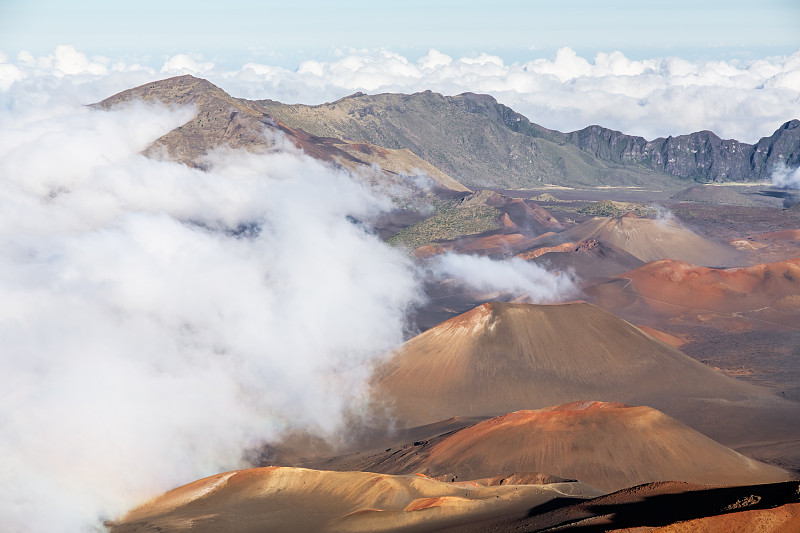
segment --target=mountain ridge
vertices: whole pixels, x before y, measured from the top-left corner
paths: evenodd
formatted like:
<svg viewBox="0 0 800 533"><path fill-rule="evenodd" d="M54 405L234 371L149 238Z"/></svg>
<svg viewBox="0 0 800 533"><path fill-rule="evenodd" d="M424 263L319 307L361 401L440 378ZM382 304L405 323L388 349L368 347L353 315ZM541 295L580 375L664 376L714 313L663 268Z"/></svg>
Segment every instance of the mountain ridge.
<svg viewBox="0 0 800 533"><path fill-rule="evenodd" d="M451 155L422 147L397 124L410 121L403 116L436 101L449 112L437 112L435 118L447 120L448 116L463 120L467 113L485 117L490 125L483 128L485 132L498 125L526 139L510 139L495 128L491 138L486 143L507 145L507 158L496 161L494 166L505 171L517 171L513 159L524 160L525 156L536 153L549 155L552 160L532 169L533 178L549 178L570 170L569 165L575 166L575 153L568 150L573 147L605 164L602 172L623 174L634 170L652 172L700 182L764 180L778 162L790 165L800 164L800 119L789 120L779 127L772 136L763 138L753 145L730 139L724 140L712 132L706 130L678 136L661 137L651 141L597 125L566 133L550 129L532 122L525 116L500 103L493 96L466 92L455 96L446 96L430 91L407 95L392 93L369 95L359 93L328 103L311 106L282 104L271 100L259 100L261 104L273 114L289 124L315 129L310 123L299 116L302 109L327 118L315 133L337 133L345 138L360 136L377 144L401 146L410 149L437 166L460 176L467 185L481 185L476 175L459 175L464 170L453 164ZM382 131L371 131L370 116L380 117L385 124L389 118L391 126ZM349 121L339 121L335 110L348 107ZM474 141L473 148L480 148L480 142ZM401 101L407 109L398 109ZM430 124L443 122L428 120ZM465 135L456 131L457 137Z"/></svg>
<svg viewBox="0 0 800 533"><path fill-rule="evenodd" d="M319 136L290 126L270 115L258 102L234 97L207 80L189 75L184 75L151 82L123 91L91 106L106 110L133 100L156 101L169 105L195 105L198 113L188 122L157 139L144 153L152 157L160 157L165 152L170 159L199 168L206 168L208 153L222 146L253 151L267 151L274 148L276 140L264 133L270 131L284 136L295 146L316 159L355 170L368 169L377 164L388 178L397 180L424 172L440 189L459 192L470 192L467 188L436 168L407 150L393 150L365 143L355 143L332 137Z"/></svg>
<svg viewBox="0 0 800 533"><path fill-rule="evenodd" d="M416 169L426 172L440 186L460 193L483 187L501 189L531 188L551 184L583 187L610 186L641 186L671 189L683 188L680 181L713 182L765 180L777 164L800 165L800 120L788 120L771 135L752 145L730 139L724 140L708 130L650 141L597 125L566 133L542 127L489 95L468 92L449 97L429 90L412 94L384 93L373 95L358 93L331 102L312 106L236 98L205 79L185 75L152 82L121 92L92 106L106 109L132 99L157 100L167 104L195 104L199 113L191 121L161 137L144 153L156 156L165 151L171 159L202 168L204 155L221 145L252 150L269 149L273 143L263 135L264 129L280 132L312 157L352 168L379 164L389 175L410 174Z"/></svg>

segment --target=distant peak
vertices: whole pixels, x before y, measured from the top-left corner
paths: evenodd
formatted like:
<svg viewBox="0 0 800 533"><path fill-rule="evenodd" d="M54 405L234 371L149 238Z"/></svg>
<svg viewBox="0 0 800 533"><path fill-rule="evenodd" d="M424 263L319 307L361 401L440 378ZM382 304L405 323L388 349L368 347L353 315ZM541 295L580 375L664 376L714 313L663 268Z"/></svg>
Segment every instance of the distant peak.
<svg viewBox="0 0 800 533"><path fill-rule="evenodd" d="M497 100L492 96L487 94L468 92L457 95L458 97L475 101L485 102L487 103L496 104Z"/></svg>

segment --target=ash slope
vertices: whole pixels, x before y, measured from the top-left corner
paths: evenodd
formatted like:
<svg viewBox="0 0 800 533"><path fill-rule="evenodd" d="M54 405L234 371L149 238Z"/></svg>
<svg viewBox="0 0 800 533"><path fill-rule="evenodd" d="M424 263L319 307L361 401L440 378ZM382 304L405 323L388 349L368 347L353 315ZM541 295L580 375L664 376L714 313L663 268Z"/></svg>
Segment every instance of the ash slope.
<svg viewBox="0 0 800 533"><path fill-rule="evenodd" d="M111 533L140 533L156 531L173 531L251 533L267 531L298 532L316 531L361 532L379 531L414 532L439 531L445 527L462 527L466 524L504 514L520 514L558 499L583 500L600 495L602 491L577 482L540 485L483 487L465 487L439 482L420 475L393 476L366 472L334 472L285 467L268 467L219 474L175 489L133 510L112 525Z"/></svg>
<svg viewBox="0 0 800 533"><path fill-rule="evenodd" d="M356 140L363 139L381 146L407 148L473 187L508 187L531 186L536 183L603 185L669 184L667 176L699 181L748 181L765 179L778 161L794 167L800 164L800 121L792 120L782 125L772 136L763 138L754 145L721 139L712 132L704 131L650 141L595 125L570 133L563 133L545 128L498 102L492 96L467 93L456 96L446 96L427 91L410 95L398 94L367 95L360 93L330 103L314 106L288 105L268 100L259 102L271 113L288 124L317 134Z"/></svg>
<svg viewBox="0 0 800 533"><path fill-rule="evenodd" d="M445 322L407 341L375 375L375 397L394 410L397 419L408 426L422 425L456 416L493 416L522 409L534 409L592 398L597 400L655 407L729 447L786 439L798 433L800 418L796 404L778 399L770 391L731 379L653 338L623 320L591 304L542 305L487 303Z"/></svg>
<svg viewBox="0 0 800 533"><path fill-rule="evenodd" d="M647 262L668 258L688 261L696 264L716 266L730 264L736 260L736 252L732 247L716 243L684 227L673 220L663 220L639 218L635 216L612 217L594 217L553 236L550 240L564 242L573 242L593 239L613 245L627 252L642 261Z"/></svg>
<svg viewBox="0 0 800 533"><path fill-rule="evenodd" d="M633 255L614 245L594 239L588 239L582 241L562 244L551 247L541 247L532 251L518 254L521 259L539 264L551 271L566 271L571 270L583 283L587 283L594 279L609 277L617 275L641 266L645 263Z"/></svg>
<svg viewBox="0 0 800 533"><path fill-rule="evenodd" d="M577 479L604 490L612 491L644 483L668 480L707 484L750 484L783 481L790 478L786 471L750 459L716 442L655 409L589 401L575 403L531 411L519 411L490 419L466 428L408 446L371 455L345 457L321 463L321 467L339 470L349 469L396 474L420 473L442 480L469 480L501 476L507 485L517 473L542 472L563 478Z"/></svg>

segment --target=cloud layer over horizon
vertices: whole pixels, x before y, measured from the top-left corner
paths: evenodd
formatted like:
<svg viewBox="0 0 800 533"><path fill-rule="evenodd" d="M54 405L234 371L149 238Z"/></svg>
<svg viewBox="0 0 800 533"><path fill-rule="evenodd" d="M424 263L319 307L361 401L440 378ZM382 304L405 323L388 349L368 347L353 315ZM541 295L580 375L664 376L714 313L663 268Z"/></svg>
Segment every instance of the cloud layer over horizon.
<svg viewBox="0 0 800 533"><path fill-rule="evenodd" d="M95 101L135 85L178 74L191 74L206 78L238 97L313 104L334 100L355 92L414 92L428 89L451 95L469 91L489 94L542 126L569 132L594 123L649 139L661 136L686 134L709 129L720 136L751 143L774 132L784 121L800 117L800 53L746 62L722 61L689 61L673 57L635 61L618 52L600 53L590 60L579 56L569 47L561 48L553 58L535 58L523 63L506 64L500 57L484 54L472 57L453 58L432 49L415 62L389 50L344 50L336 61L304 61L295 71L266 64L248 63L234 71L220 69L199 55L179 54L164 58L160 67L116 61L101 57L90 58L70 46L59 46L50 56L38 57L23 53L13 59L0 55L0 91L21 92L31 85L59 87L67 77L85 85L83 95L92 94Z"/></svg>

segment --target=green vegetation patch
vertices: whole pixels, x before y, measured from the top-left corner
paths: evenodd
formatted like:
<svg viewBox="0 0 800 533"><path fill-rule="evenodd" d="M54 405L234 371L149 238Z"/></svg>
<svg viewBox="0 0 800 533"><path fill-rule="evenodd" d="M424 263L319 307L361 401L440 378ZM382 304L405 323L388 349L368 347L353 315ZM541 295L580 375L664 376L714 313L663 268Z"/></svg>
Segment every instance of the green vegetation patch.
<svg viewBox="0 0 800 533"><path fill-rule="evenodd" d="M531 198L534 201L540 203L553 203L564 202L561 200L549 193L543 193Z"/></svg>
<svg viewBox="0 0 800 533"><path fill-rule="evenodd" d="M472 235L500 228L498 220L501 213L498 209L485 205L466 205L453 201L442 205L433 216L406 228L389 238L386 242L395 247L413 249L439 241L451 240L461 236Z"/></svg>
<svg viewBox="0 0 800 533"><path fill-rule="evenodd" d="M598 216L613 217L618 217L630 212L639 217L647 217L656 215L656 210L651 207L636 203L622 202L607 200L592 203L578 210L578 213Z"/></svg>

